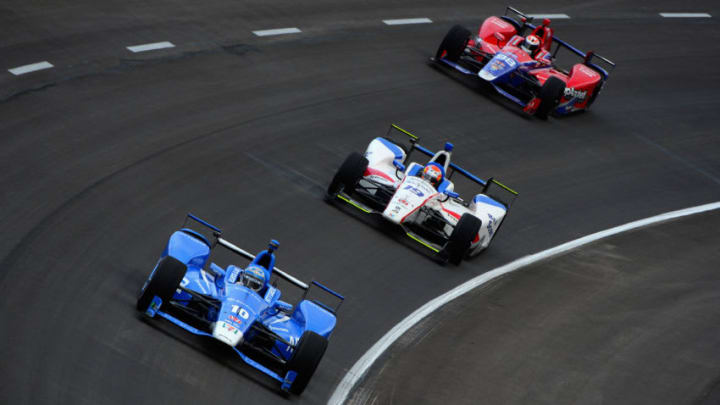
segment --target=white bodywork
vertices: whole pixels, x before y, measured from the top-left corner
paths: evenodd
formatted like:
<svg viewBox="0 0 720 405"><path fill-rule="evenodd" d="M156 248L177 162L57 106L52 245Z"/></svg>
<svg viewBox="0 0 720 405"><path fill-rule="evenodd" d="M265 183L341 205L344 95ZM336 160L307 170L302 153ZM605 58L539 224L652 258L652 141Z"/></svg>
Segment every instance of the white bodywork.
<svg viewBox="0 0 720 405"><path fill-rule="evenodd" d="M469 253L474 256L487 247L507 212L506 207L484 194L476 194L466 207L462 201L449 197L444 191L454 191L454 186L448 179L446 185L441 187L443 192L439 192L432 184L420 177L407 174L425 166L413 162L409 164L404 172L397 169L392 160L405 164L406 154L401 148L382 138L376 138L368 146L365 155L369 163L363 179L370 179L393 187L396 191L382 214L384 218L397 224L419 223L426 219L419 209L423 206L430 208L441 214L448 223L446 231L450 235L453 227L464 213L468 213L480 219L482 224L477 236L472 242ZM444 166L446 174L450 164L451 152L438 151L430 160Z"/></svg>
<svg viewBox="0 0 720 405"><path fill-rule="evenodd" d="M213 330L212 335L217 339L227 344L232 347L234 347L239 344L243 337L243 333L238 329L230 324L223 321L219 321L214 324L212 330Z"/></svg>

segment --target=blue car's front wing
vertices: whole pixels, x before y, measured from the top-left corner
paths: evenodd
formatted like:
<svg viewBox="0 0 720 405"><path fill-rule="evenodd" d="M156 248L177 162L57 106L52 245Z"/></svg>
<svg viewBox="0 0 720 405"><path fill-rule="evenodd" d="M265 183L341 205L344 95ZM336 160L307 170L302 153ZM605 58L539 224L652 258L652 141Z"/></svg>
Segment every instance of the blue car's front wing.
<svg viewBox="0 0 720 405"><path fill-rule="evenodd" d="M290 371L283 377L266 367L250 358L235 347L233 349L245 363L255 368L281 383L281 389L284 391L288 391L294 380L297 374L293 371ZM200 330L178 319L171 315L160 310L161 300L156 296L146 312L147 315L151 317L158 315L191 333L202 336L214 337L210 334Z"/></svg>

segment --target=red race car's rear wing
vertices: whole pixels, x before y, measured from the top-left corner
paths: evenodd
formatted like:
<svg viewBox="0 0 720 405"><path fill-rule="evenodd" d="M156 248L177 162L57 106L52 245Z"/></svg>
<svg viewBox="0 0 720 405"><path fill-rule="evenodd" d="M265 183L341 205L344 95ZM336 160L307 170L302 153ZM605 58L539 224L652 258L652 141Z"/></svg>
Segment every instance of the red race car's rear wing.
<svg viewBox="0 0 720 405"><path fill-rule="evenodd" d="M597 54L593 51L588 52L584 52L573 46L567 42L553 36L552 43L557 45L552 54L553 59L555 59L560 48L562 47L567 49L578 56L583 59L583 64L597 71L602 75L604 80L607 80L610 74L615 67L615 63L611 61L607 58ZM528 28L533 30L537 27L531 23L534 18L510 6L506 6L505 14L500 18L514 25L518 31L518 35L523 35L524 28Z"/></svg>

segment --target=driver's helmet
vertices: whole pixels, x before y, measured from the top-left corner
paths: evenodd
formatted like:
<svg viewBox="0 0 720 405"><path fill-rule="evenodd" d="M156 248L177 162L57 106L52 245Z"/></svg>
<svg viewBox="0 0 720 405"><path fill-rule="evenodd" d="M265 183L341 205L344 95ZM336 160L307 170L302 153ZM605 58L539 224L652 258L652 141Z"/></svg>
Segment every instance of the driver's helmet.
<svg viewBox="0 0 720 405"><path fill-rule="evenodd" d="M540 39L535 35L528 35L525 39L525 40L521 46L522 49L532 55L533 54L539 49L540 45Z"/></svg>
<svg viewBox="0 0 720 405"><path fill-rule="evenodd" d="M441 169L437 166L433 164L429 164L423 169L422 176L424 179L428 181L435 186L439 184L442 178L442 173Z"/></svg>
<svg viewBox="0 0 720 405"><path fill-rule="evenodd" d="M257 267L247 267L242 274L241 280L242 285L258 293L265 285L265 271Z"/></svg>

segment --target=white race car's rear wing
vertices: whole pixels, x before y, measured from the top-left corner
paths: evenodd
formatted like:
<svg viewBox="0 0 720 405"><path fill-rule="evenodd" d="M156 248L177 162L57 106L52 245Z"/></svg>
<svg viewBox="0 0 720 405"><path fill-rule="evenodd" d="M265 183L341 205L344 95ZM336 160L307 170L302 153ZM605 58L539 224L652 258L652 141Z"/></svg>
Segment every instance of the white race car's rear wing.
<svg viewBox="0 0 720 405"><path fill-rule="evenodd" d="M518 195L518 193L507 186L492 178L484 180L450 161L449 168L449 172L446 176L449 180L455 172L459 173L468 179L478 184L483 187L482 192L492 198L506 206L508 210ZM410 146L406 158L406 162L413 150L417 150L431 158L435 155L432 151L418 144L419 138L406 130L392 123L388 133L394 129L406 135L410 138Z"/></svg>

